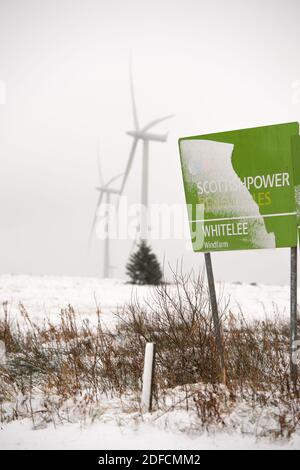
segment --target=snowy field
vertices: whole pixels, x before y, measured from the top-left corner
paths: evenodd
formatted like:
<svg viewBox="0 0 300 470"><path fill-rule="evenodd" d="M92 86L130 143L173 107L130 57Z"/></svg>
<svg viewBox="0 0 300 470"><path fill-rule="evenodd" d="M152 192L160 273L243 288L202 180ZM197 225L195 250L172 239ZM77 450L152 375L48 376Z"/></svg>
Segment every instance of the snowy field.
<svg viewBox="0 0 300 470"><path fill-rule="evenodd" d="M137 298L142 302L151 295L151 287L135 286L127 284L120 280L104 280L97 278L13 275L0 275L0 303L8 301L10 310L12 316L18 316L18 306L20 302L24 305L31 317L35 320L49 318L53 321L58 317L61 309L71 304L80 316L94 318L97 304L101 308L103 321L109 324L113 321L113 313L133 298ZM263 319L267 316L271 317L276 313L285 318L289 318L289 286L254 285L233 283L217 283L216 287L218 296L223 304L229 302L230 309L234 312L242 311L247 319Z"/></svg>
<svg viewBox="0 0 300 470"><path fill-rule="evenodd" d="M295 450L300 448L300 433L294 434L292 438L276 440L262 436L267 419L269 427L272 419L268 413L252 413L252 407L247 408L243 405L238 406L226 419L226 428L216 426L207 431L199 426L199 419L196 413L192 410L187 411L184 407L166 412L160 410L142 415L135 411L130 411L130 399L124 400L103 398L97 408L93 408L93 414L88 409L85 416L78 409L72 411L72 403L68 403L69 409L68 418L61 423L42 423L35 420L35 426L30 418L20 419L0 426L0 449L98 449L102 450L123 449L185 449L189 450L214 449L262 449ZM180 391L173 390L174 396L180 397ZM279 427L274 421L274 432Z"/></svg>
<svg viewBox="0 0 300 470"><path fill-rule="evenodd" d="M157 428L150 424L142 424L138 426L119 426L115 424L101 423L84 426L77 424L66 424L56 427L51 426L41 430L32 430L32 422L27 419L22 421L15 421L1 429L0 438L0 449L17 449L21 450L34 449L88 449L103 450L126 449L136 450L155 449L166 450L170 449L183 450L200 450L207 449L211 450L226 449L242 450L246 449L253 450L257 449L264 450L300 450L300 438L295 438L291 441L277 444L240 435L235 433L217 433L211 436L204 432L201 436L169 431Z"/></svg>
<svg viewBox="0 0 300 470"><path fill-rule="evenodd" d="M247 416L245 428L234 426L237 410L228 418L231 422L227 431L219 429L209 433L199 430L196 417L185 410L174 410L162 415L144 415L128 410L128 403L114 400L105 400L100 411L100 419L83 419L79 416L55 425L51 423L47 426L34 426L29 417L1 425L0 438L0 449L155 449L275 449L300 449L300 435L296 435L289 441L275 441L254 437L259 434L259 430L249 428L249 410L238 410L238 423L243 413ZM133 297L137 297L141 302L151 294L151 287L134 287L119 280L103 280L95 278L81 278L46 276L1 275L0 280L0 303L8 301L11 317L19 317L18 304L23 304L32 318L39 322L47 317L54 321L59 317L60 309L71 304L82 318L95 318L96 305L100 306L103 322L110 326L114 321L114 312ZM289 315L289 287L224 283L216 285L218 293L224 303L228 301L233 312L242 311L247 319L263 319L276 313L287 319ZM253 417L256 428L262 418Z"/></svg>

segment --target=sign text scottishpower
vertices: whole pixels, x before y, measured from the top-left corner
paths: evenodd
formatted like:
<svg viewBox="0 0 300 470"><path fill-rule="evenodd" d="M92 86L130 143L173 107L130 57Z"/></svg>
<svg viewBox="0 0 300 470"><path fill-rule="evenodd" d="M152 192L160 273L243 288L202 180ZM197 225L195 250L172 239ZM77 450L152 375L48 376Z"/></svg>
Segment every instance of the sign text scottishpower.
<svg viewBox="0 0 300 470"><path fill-rule="evenodd" d="M263 127L181 138L179 144L186 199L189 211L189 217L193 247L195 251L207 251L284 247L297 246L297 224L292 151L292 137L299 135L299 123L289 123Z"/></svg>

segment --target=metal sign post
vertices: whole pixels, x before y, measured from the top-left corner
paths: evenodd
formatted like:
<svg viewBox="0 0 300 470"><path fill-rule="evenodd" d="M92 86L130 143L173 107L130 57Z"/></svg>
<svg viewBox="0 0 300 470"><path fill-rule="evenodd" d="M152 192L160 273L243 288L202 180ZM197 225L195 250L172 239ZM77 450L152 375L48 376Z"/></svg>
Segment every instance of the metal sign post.
<svg viewBox="0 0 300 470"><path fill-rule="evenodd" d="M296 385L298 369L297 371L297 364L295 359L296 355L297 343L298 336L297 335L297 247L291 247L290 280L290 362L291 378L294 385Z"/></svg>
<svg viewBox="0 0 300 470"><path fill-rule="evenodd" d="M212 315L215 333L216 343L218 351L220 358L220 363L223 383L226 384L226 375L225 362L223 341L219 316L216 295L214 279L212 266L211 257L210 253L204 253L205 260L207 276L209 288L210 299Z"/></svg>

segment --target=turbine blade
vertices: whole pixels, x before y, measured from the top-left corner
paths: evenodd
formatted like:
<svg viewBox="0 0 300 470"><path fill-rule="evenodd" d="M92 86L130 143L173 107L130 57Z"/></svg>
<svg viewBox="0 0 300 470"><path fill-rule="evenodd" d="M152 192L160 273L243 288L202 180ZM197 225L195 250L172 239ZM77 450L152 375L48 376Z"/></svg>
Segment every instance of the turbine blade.
<svg viewBox="0 0 300 470"><path fill-rule="evenodd" d="M133 115L135 130L138 130L139 128L138 118L136 104L135 97L133 80L132 69L132 65L130 62L130 86L132 105L133 111Z"/></svg>
<svg viewBox="0 0 300 470"><path fill-rule="evenodd" d="M130 154L128 160L122 183L120 191L120 196L123 191L129 174L132 164L136 148L138 140L138 139L135 138L133 142Z"/></svg>
<svg viewBox="0 0 300 470"><path fill-rule="evenodd" d="M144 135L144 140L152 141L165 142L166 142L168 135L168 133L164 134L155 134L147 132L145 132Z"/></svg>
<svg viewBox="0 0 300 470"><path fill-rule="evenodd" d="M148 124L142 129L142 132L144 132L148 130L159 123L174 117L174 115L168 115L166 116L152 121Z"/></svg>
<svg viewBox="0 0 300 470"><path fill-rule="evenodd" d="M110 184L121 177L124 173L121 173L115 176L116 177L111 178L105 186L105 188L108 188Z"/></svg>
<svg viewBox="0 0 300 470"><path fill-rule="evenodd" d="M100 192L97 203L95 211L93 220L89 237L89 245L90 245L92 237L92 236L94 232L95 227L97 218L97 212L98 208L102 201L104 195L104 191L102 190L100 190Z"/></svg>

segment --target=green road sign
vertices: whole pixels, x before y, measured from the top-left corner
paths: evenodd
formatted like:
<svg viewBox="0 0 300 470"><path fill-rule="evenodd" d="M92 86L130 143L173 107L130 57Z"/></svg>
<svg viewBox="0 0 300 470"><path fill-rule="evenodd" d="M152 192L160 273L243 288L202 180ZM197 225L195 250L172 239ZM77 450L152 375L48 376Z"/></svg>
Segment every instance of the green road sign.
<svg viewBox="0 0 300 470"><path fill-rule="evenodd" d="M182 171L193 247L194 251L206 252L211 251L288 247L297 246L297 224L295 192L299 207L299 221L300 219L300 157L300 140L298 123L282 124L181 138L179 143ZM293 162L297 160L298 167L293 172ZM294 189L294 176L296 180Z"/></svg>

